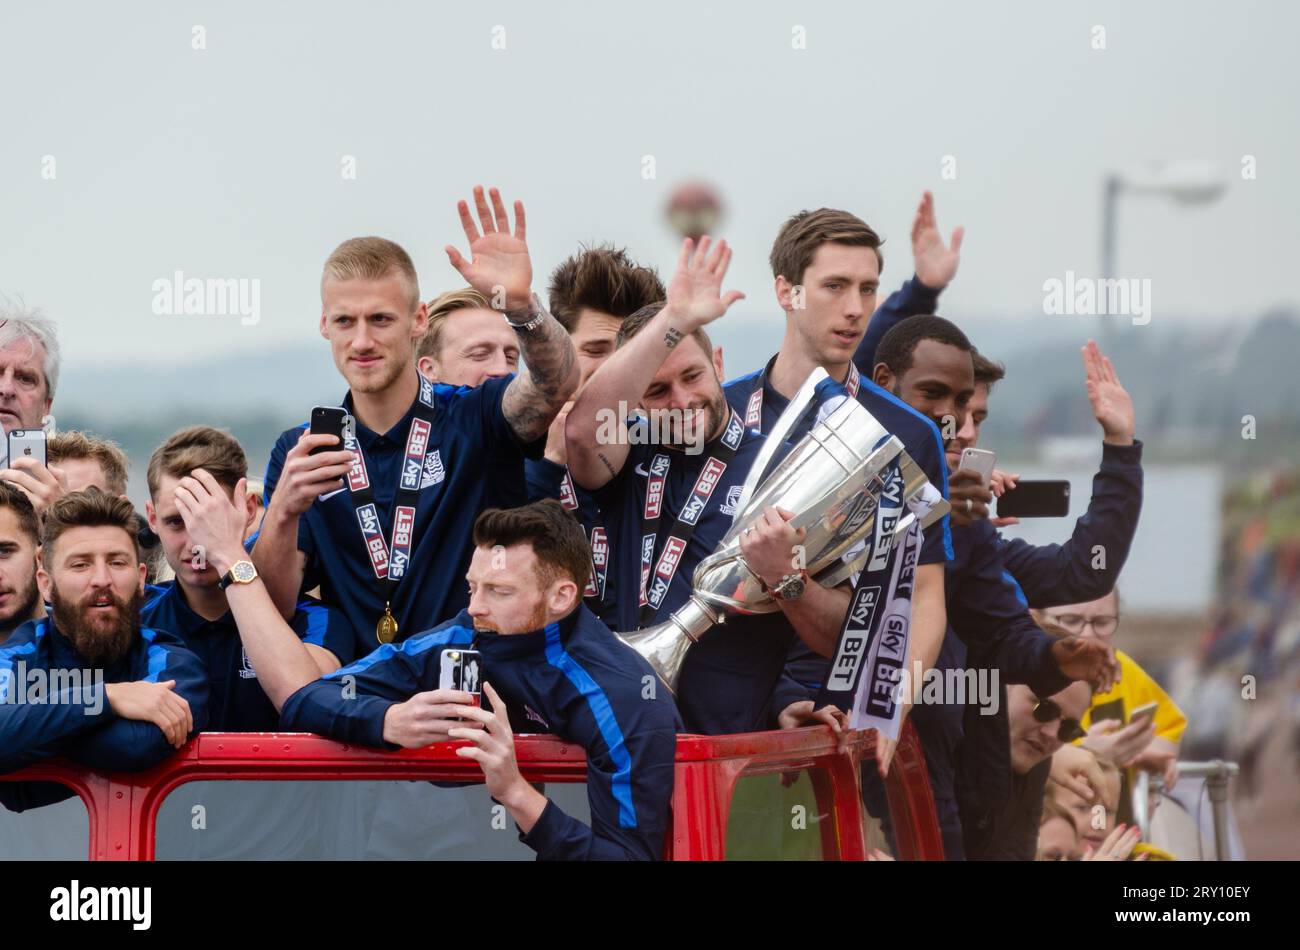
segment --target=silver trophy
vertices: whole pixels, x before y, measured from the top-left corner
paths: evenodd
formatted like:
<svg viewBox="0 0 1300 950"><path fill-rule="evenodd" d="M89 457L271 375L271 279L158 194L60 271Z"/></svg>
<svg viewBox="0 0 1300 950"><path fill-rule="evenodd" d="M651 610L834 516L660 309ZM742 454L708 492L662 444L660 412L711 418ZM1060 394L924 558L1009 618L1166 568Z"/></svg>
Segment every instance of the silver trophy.
<svg viewBox="0 0 1300 950"><path fill-rule="evenodd" d="M759 614L777 611L780 607L742 557L738 538L771 505L795 512L792 526L806 529L804 566L813 582L834 587L860 570L876 545L867 542L876 527L883 495L893 522L893 538L900 538L920 512L922 529L940 519L950 508L902 446L856 399L841 395L826 402L816 425L767 476L762 475L789 432L811 406L817 384L828 375L819 367L810 375L770 433L745 482L732 526L715 551L694 569L692 596L664 622L643 630L617 635L646 659L674 692L689 648L715 624L724 623L730 614ZM892 488L882 479L896 464L900 478L891 478ZM889 521L881 519L881 530L889 530Z"/></svg>

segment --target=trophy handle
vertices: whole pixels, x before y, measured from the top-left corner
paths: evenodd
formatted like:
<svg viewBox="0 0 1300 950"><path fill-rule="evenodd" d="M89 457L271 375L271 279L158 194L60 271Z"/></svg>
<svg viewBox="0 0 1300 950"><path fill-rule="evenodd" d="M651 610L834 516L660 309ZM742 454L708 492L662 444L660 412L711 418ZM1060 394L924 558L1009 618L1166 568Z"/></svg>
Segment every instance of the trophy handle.
<svg viewBox="0 0 1300 950"><path fill-rule="evenodd" d="M829 375L824 368L818 366L813 369L766 437L766 442L751 467L744 482L740 499L735 508L737 515L744 510L758 483L774 455L796 423L802 418L814 396L817 384Z"/></svg>

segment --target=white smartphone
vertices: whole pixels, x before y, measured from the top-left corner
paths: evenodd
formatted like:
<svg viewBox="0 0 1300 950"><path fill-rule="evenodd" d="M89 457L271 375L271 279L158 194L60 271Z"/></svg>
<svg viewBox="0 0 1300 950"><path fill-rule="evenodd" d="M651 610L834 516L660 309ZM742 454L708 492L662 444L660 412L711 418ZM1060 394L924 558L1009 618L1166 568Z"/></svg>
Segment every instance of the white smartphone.
<svg viewBox="0 0 1300 950"><path fill-rule="evenodd" d="M989 486L996 460L996 453L990 450L974 448L966 448L962 453L958 470L974 471L981 475L983 488Z"/></svg>
<svg viewBox="0 0 1300 950"><path fill-rule="evenodd" d="M1150 702L1132 710L1129 719L1129 725L1144 719L1149 721L1153 719L1158 706L1157 702Z"/></svg>
<svg viewBox="0 0 1300 950"><path fill-rule="evenodd" d="M16 429L9 432L7 438L7 446L10 466L19 458L34 458L43 466L47 466L46 441L46 432L42 429Z"/></svg>

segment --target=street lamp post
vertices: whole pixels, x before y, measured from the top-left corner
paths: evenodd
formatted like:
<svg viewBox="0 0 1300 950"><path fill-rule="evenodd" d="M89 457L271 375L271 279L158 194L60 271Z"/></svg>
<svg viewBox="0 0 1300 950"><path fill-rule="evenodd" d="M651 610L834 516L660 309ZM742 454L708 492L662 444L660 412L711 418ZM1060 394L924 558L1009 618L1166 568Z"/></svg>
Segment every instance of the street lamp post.
<svg viewBox="0 0 1300 950"><path fill-rule="evenodd" d="M1126 176L1109 171L1104 178L1101 232L1101 276L1106 282L1116 278L1117 215L1119 199L1122 193L1162 195L1187 206L1211 203L1219 198L1226 188L1226 183L1211 163L1182 161L1163 164L1152 170ZM1099 317L1098 337L1106 348L1110 343L1110 322L1104 314Z"/></svg>

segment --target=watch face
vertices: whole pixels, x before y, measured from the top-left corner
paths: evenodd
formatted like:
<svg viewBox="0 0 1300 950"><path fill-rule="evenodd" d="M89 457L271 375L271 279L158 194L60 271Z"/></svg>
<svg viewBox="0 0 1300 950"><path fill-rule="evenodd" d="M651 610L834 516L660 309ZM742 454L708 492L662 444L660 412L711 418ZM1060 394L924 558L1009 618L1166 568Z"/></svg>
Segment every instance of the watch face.
<svg viewBox="0 0 1300 950"><path fill-rule="evenodd" d="M240 561L232 565L231 572L233 578L236 582L245 583L252 581L257 576L254 565L250 562L246 561Z"/></svg>
<svg viewBox="0 0 1300 950"><path fill-rule="evenodd" d="M776 588L776 592L784 599L795 599L801 596L804 592L805 588L805 584L802 578L798 576L793 576L788 578Z"/></svg>

